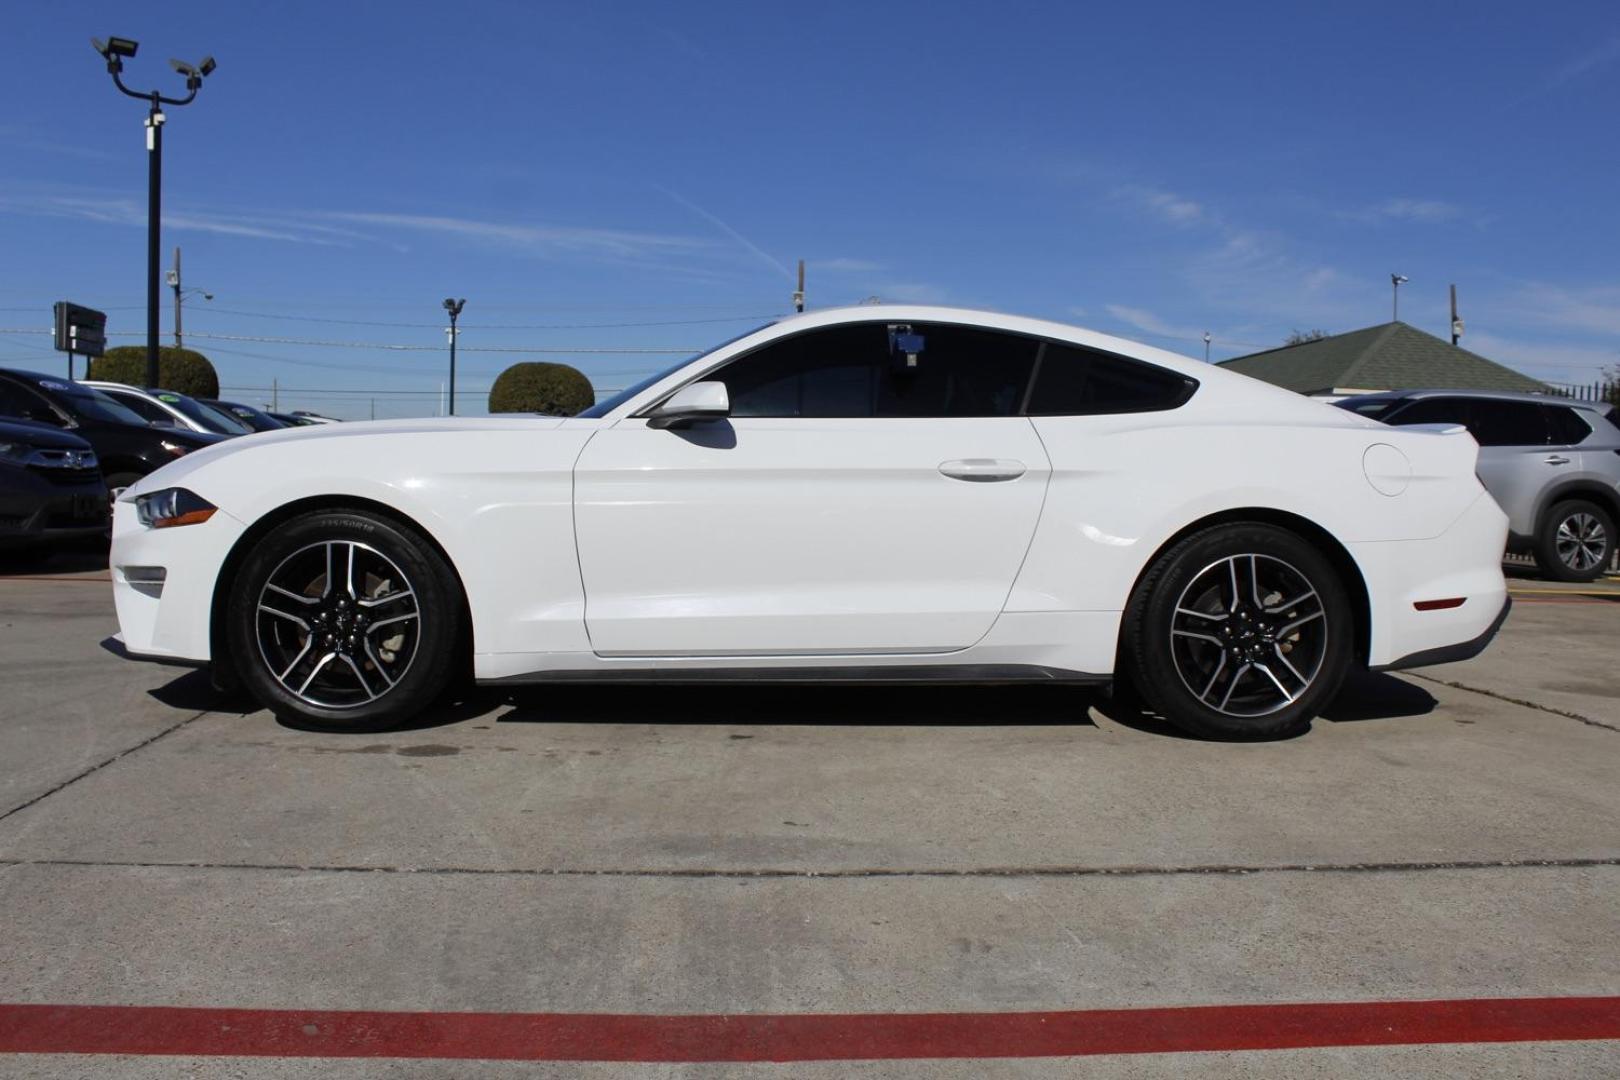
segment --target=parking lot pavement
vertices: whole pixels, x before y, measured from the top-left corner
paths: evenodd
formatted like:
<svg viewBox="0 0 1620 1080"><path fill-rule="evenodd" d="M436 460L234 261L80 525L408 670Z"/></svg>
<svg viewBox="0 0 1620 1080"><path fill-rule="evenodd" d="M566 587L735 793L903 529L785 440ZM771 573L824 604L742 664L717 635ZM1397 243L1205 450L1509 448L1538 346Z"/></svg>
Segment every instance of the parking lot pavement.
<svg viewBox="0 0 1620 1080"><path fill-rule="evenodd" d="M299 733L216 697L197 674L121 662L96 644L114 629L107 587L90 568L77 575L0 576L0 756L0 1003L270 1009L669 1015L697 1020L762 1014L1006 1014L1026 1011L1614 995L1620 992L1619 720L1610 683L1620 603L1588 596L1543 603L1526 591L1493 649L1468 665L1357 680L1306 736L1246 746L1183 740L1102 697L1064 690L566 689L475 695L406 733L345 737ZM1088 1076L1604 1075L1620 1053L1615 1040L1464 1044L1089 1057ZM1068 1076L1073 1059L741 1065L343 1062L342 1076ZM329 1075L330 1059L185 1057L183 1039L151 1058L0 1056L0 1074L38 1076Z"/></svg>

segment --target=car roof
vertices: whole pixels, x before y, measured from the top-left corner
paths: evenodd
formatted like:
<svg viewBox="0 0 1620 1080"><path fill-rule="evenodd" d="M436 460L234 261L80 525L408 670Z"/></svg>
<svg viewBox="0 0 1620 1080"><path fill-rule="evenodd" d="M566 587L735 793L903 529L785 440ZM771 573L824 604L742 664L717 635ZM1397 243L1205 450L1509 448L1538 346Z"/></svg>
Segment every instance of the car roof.
<svg viewBox="0 0 1620 1080"><path fill-rule="evenodd" d="M1431 388L1427 389L1406 389L1354 395L1341 399L1341 403L1414 400L1437 397L1459 397L1560 405L1597 411L1604 409L1607 403L1580 400L1552 394L1542 394L1512 391L1501 391L1470 389Z"/></svg>

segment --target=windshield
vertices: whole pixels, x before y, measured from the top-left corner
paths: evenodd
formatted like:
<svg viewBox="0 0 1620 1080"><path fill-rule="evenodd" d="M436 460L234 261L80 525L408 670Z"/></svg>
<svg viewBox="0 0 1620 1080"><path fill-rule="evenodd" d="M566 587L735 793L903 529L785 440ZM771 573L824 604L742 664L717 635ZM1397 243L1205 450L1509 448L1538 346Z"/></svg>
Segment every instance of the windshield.
<svg viewBox="0 0 1620 1080"><path fill-rule="evenodd" d="M648 376L608 398L598 402L576 415L586 418L600 418L675 372L699 359L714 353L773 324L769 322L750 329L718 344L705 351L686 358L668 367Z"/></svg>
<svg viewBox="0 0 1620 1080"><path fill-rule="evenodd" d="M182 394L160 390L152 392L153 396L166 405L179 411L208 430L219 434L238 435L251 433L252 429L233 416L207 406Z"/></svg>
<svg viewBox="0 0 1620 1080"><path fill-rule="evenodd" d="M76 385L70 389L63 383L53 388L60 397L66 399L62 404L79 419L96 422L132 425L142 427L148 426L147 422L133 411L97 390Z"/></svg>

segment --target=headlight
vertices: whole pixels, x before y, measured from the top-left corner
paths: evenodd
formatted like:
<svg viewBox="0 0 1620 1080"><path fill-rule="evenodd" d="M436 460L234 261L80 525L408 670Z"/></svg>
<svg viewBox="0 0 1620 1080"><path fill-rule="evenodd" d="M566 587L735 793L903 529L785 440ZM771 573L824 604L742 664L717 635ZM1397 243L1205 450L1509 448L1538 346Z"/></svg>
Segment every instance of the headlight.
<svg viewBox="0 0 1620 1080"><path fill-rule="evenodd" d="M0 461L18 465L38 464L39 455L37 450L29 444L17 442L0 442Z"/></svg>
<svg viewBox="0 0 1620 1080"><path fill-rule="evenodd" d="M139 496L134 500L138 521L150 528L165 528L197 524L208 521L218 509L194 493L182 488L169 488Z"/></svg>
<svg viewBox="0 0 1620 1080"><path fill-rule="evenodd" d="M166 440L163 440L159 443L164 450L177 457L182 456L189 452L191 448L177 443Z"/></svg>

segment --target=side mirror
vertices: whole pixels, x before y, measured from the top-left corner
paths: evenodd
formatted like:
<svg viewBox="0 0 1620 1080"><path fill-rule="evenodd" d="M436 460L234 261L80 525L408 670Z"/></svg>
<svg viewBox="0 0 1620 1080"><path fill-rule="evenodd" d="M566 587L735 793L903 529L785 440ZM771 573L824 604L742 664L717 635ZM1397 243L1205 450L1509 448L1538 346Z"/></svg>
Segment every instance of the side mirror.
<svg viewBox="0 0 1620 1080"><path fill-rule="evenodd" d="M701 420L723 418L729 415L729 396L725 384L717 381L702 381L685 386L657 407L649 416L648 427L659 429L682 426Z"/></svg>

